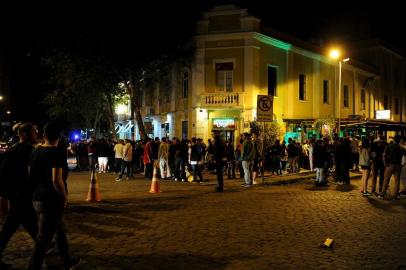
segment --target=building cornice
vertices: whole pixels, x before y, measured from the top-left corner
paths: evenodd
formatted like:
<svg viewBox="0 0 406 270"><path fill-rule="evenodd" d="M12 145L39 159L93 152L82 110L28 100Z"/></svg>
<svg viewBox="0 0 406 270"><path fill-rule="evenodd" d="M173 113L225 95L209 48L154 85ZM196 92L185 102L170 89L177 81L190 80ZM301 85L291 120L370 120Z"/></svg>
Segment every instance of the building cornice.
<svg viewBox="0 0 406 270"><path fill-rule="evenodd" d="M248 39L252 38L262 43L278 48L287 52L295 53L314 60L328 64L333 66L337 64L336 60L334 60L326 56L319 53L310 51L293 45L278 39L256 32L235 32L233 33L224 33L208 34L195 36L197 41L214 41L224 39ZM377 74L347 63L346 65L343 65L343 69L346 70L355 71L360 74L367 76L377 76ZM227 49L224 47L218 47L217 49ZM235 48L234 46L232 47L226 47L229 48ZM213 48L206 48L209 49L215 49Z"/></svg>

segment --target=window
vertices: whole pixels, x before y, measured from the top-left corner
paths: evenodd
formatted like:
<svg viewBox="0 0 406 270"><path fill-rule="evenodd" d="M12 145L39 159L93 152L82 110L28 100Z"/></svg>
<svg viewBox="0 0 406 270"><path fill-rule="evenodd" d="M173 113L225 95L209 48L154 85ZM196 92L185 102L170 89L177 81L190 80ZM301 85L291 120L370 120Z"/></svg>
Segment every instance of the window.
<svg viewBox="0 0 406 270"><path fill-rule="evenodd" d="M233 63L217 63L216 66L216 86L218 91L223 91L232 92L233 90Z"/></svg>
<svg viewBox="0 0 406 270"><path fill-rule="evenodd" d="M395 114L399 114L399 99L397 98L395 98L395 109L394 107Z"/></svg>
<svg viewBox="0 0 406 270"><path fill-rule="evenodd" d="M361 101L361 110L365 110L366 108L366 98L365 89L361 89L361 99L360 97Z"/></svg>
<svg viewBox="0 0 406 270"><path fill-rule="evenodd" d="M277 85L277 68L272 66L268 66L268 95L273 96L277 96L277 91L276 93Z"/></svg>
<svg viewBox="0 0 406 270"><path fill-rule="evenodd" d="M390 109L389 108L389 103L388 96L385 95L384 98L384 110Z"/></svg>
<svg viewBox="0 0 406 270"><path fill-rule="evenodd" d="M302 101L306 100L306 75L302 74L299 74L299 100L303 100Z"/></svg>
<svg viewBox="0 0 406 270"><path fill-rule="evenodd" d="M184 72L183 77L183 98L187 98L188 96L189 81L189 77L188 72Z"/></svg>
<svg viewBox="0 0 406 270"><path fill-rule="evenodd" d="M344 87L343 93L344 91L343 95L344 93L344 100L343 98L344 107L347 108L349 107L349 90L348 85L344 85L343 89Z"/></svg>
<svg viewBox="0 0 406 270"><path fill-rule="evenodd" d="M323 104L329 104L329 81L327 80L323 80Z"/></svg>

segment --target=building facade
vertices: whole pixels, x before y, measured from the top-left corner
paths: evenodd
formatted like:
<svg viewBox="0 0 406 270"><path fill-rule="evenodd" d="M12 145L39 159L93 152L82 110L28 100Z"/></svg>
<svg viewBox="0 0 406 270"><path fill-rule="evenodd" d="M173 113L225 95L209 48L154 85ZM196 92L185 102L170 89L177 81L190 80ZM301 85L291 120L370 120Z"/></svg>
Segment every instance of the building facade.
<svg viewBox="0 0 406 270"><path fill-rule="evenodd" d="M262 25L260 19L250 15L246 10L231 6L219 6L205 13L197 26L197 34L194 39L195 45L195 55L190 63L182 65L174 62L166 78L153 86L151 91L145 91L142 99L146 124L149 130L150 136L187 138L198 137L206 140L210 138L212 130L223 130L226 138L236 138L244 132L249 131L250 122L255 121L257 116L257 95L273 95L273 120L280 126L282 134L289 134L300 141L313 134L337 132L337 127L323 125L322 130L315 124L317 120L326 119L340 120L345 128L358 121L375 120L376 111L387 108L393 111L388 121L401 122L405 119L405 98L403 94L405 88L403 75L399 74L397 88L391 83L382 80L382 64L387 61L372 63L362 63L352 59L347 62L342 62L341 71L337 60L329 59L326 50L277 32Z"/></svg>

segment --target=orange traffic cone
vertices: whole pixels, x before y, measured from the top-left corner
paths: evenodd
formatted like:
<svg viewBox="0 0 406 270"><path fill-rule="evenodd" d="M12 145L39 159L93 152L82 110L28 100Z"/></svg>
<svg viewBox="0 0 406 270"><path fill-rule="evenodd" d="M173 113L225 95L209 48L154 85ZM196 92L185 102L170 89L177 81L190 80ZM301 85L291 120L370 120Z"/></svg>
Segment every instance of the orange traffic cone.
<svg viewBox="0 0 406 270"><path fill-rule="evenodd" d="M92 169L91 172L91 181L89 187L88 195L87 196L86 201L91 202L97 202L101 201L101 197L99 191L99 186L96 178L96 174L95 169Z"/></svg>
<svg viewBox="0 0 406 270"><path fill-rule="evenodd" d="M157 165L155 161L153 171L153 176L151 184L150 193L157 193L161 192L160 187L159 179L157 177Z"/></svg>
<svg viewBox="0 0 406 270"><path fill-rule="evenodd" d="M0 214L7 214L9 209L9 204L7 199L3 197L0 197Z"/></svg>

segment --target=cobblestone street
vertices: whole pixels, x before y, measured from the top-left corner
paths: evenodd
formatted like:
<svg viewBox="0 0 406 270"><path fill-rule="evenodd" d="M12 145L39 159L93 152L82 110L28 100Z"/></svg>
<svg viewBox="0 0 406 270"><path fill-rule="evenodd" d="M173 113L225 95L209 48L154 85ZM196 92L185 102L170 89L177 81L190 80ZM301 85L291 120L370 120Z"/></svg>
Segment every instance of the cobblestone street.
<svg viewBox="0 0 406 270"><path fill-rule="evenodd" d="M332 183L327 187L314 187L310 179L287 185L274 185L260 186L247 189L241 186L242 180L225 180L225 193L214 193L215 183L214 176L210 175L210 181L201 184L161 181L162 194L148 194L150 182L141 178L130 181L114 182L115 174L98 174L102 203L89 203L85 201L90 177L90 173L72 173L69 180L70 206L65 215L72 252L85 261L78 269L216 269L403 269L402 265L406 265L406 199L387 201L373 197L369 198L361 196L359 189L360 180L353 180L350 189L345 189ZM27 233L22 229L12 238L4 255L4 261L11 264L17 269L25 269L33 244ZM58 269L59 260L51 254L47 263L50 269ZM327 238L333 238L335 242L332 249L318 247Z"/></svg>

